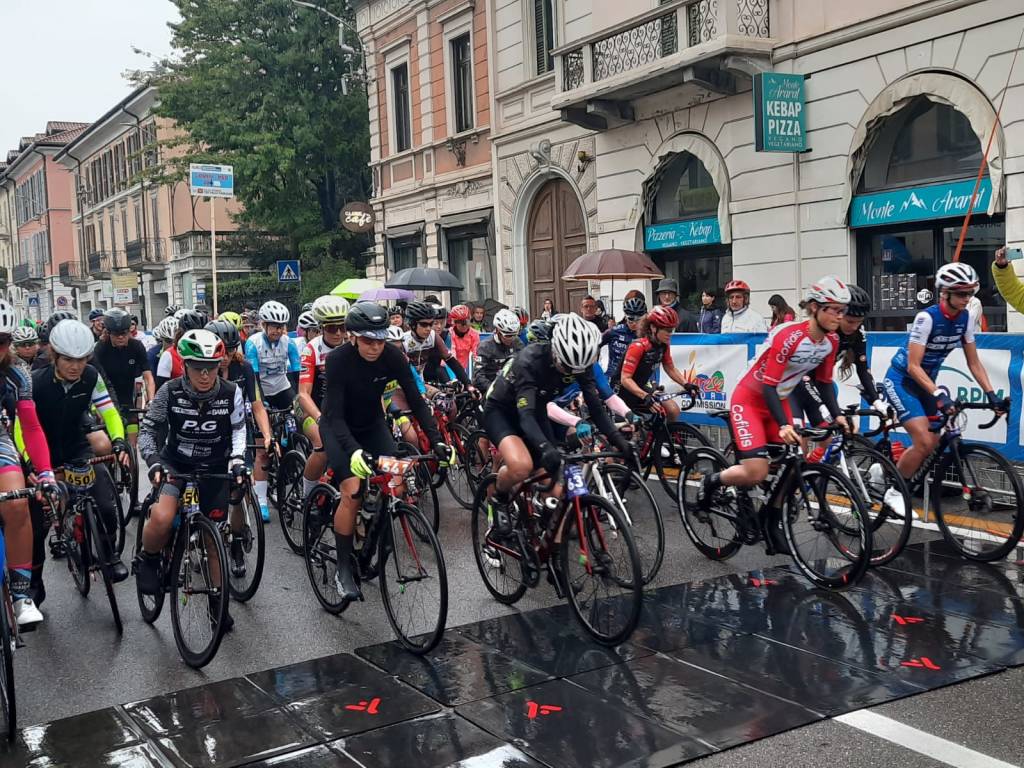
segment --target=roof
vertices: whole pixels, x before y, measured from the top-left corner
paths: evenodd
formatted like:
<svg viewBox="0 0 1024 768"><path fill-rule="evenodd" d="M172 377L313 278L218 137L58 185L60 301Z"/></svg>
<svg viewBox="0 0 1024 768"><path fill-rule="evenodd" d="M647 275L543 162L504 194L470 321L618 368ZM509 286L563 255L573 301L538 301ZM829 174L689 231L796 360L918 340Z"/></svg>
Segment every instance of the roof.
<svg viewBox="0 0 1024 768"><path fill-rule="evenodd" d="M46 125L45 132L48 135L64 132L70 130L88 127L88 123L64 121L48 121Z"/></svg>
<svg viewBox="0 0 1024 768"><path fill-rule="evenodd" d="M22 138L17 149L7 152L7 163L2 173L6 174L17 165L22 158L26 156L36 147L63 147L78 138L89 127L88 123L62 121L49 121L46 126L46 132Z"/></svg>
<svg viewBox="0 0 1024 768"><path fill-rule="evenodd" d="M151 90L156 91L155 86L144 84L137 87L123 99L92 123L84 125L84 129L80 131L74 138L67 142L63 149L55 155L55 161L60 162L63 157L74 149L79 140L85 140L99 130L115 116L119 113L124 111L127 106ZM130 116L132 113L127 112Z"/></svg>

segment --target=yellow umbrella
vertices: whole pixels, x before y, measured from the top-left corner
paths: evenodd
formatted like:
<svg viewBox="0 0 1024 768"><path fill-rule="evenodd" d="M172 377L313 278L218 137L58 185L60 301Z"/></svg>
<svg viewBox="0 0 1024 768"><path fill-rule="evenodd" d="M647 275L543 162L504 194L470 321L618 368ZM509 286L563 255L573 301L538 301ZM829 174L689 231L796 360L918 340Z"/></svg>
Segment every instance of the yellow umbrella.
<svg viewBox="0 0 1024 768"><path fill-rule="evenodd" d="M331 291L331 295L343 297L349 299L356 299L363 293L370 290L384 287L383 282L365 278L350 278L341 282Z"/></svg>

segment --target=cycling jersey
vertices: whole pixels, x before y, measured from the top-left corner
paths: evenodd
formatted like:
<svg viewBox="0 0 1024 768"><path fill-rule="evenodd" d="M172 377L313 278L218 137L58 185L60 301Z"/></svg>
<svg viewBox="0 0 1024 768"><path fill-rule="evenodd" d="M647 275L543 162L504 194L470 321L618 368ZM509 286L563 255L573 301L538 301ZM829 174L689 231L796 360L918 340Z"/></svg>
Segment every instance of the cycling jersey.
<svg viewBox="0 0 1024 768"><path fill-rule="evenodd" d="M161 355L163 351L161 343L147 349L147 361L149 369L156 376Z"/></svg>
<svg viewBox="0 0 1024 768"><path fill-rule="evenodd" d="M513 339L511 345L506 345L499 342L495 336L479 344L474 361L474 372L473 381L475 386L482 392L486 392L506 362L510 358L523 348L523 344L517 339Z"/></svg>
<svg viewBox="0 0 1024 768"><path fill-rule="evenodd" d="M126 347L114 347L109 340L99 342L95 347L93 361L99 367L110 387L119 405L123 407L132 407L135 399L135 380L149 370L146 350L140 341L130 338Z"/></svg>
<svg viewBox="0 0 1024 768"><path fill-rule="evenodd" d="M907 342L896 354L891 361L890 371L903 376L908 375L909 356L908 351L911 344L925 346L925 351L920 365L933 381L940 367L950 352L966 343L974 343L974 331L970 323L970 317L968 311L962 311L952 317L948 317L939 305L933 305L918 313L911 328Z"/></svg>
<svg viewBox="0 0 1024 768"><path fill-rule="evenodd" d="M20 457L11 435L16 423L21 437L19 442L25 445L34 468L38 471L51 471L51 458L44 432L39 419L33 395L31 374L27 366L14 362L0 373L0 384L2 395L2 409L0 413L3 423L0 432L0 473L21 469Z"/></svg>
<svg viewBox="0 0 1024 768"><path fill-rule="evenodd" d="M267 397L272 397L290 389L289 373L299 373L300 363L298 351L288 336L283 336L275 343L270 342L265 333L260 331L249 337L245 344L245 356L260 379L262 390Z"/></svg>
<svg viewBox="0 0 1024 768"><path fill-rule="evenodd" d="M466 333L460 336L457 330L452 332L450 338L452 349L456 358L466 371L470 372L470 363L473 359L480 345L479 333L471 328L469 328Z"/></svg>
<svg viewBox="0 0 1024 768"><path fill-rule="evenodd" d="M451 370L459 381L468 387L471 383L463 367L444 343L443 338L432 329L426 339L420 340L411 329L406 332L403 338L403 347L410 363L423 375L424 379L428 381L448 380L447 376L440 376L440 363L444 362Z"/></svg>
<svg viewBox="0 0 1024 768"><path fill-rule="evenodd" d="M323 398L326 386L325 368L327 354L337 348L326 344L323 336L318 336L306 345L302 352L300 364L299 384L311 384L311 398L319 410L322 406Z"/></svg>
<svg viewBox="0 0 1024 768"><path fill-rule="evenodd" d="M625 320L611 328L603 334L602 346L607 345L609 350L608 355L607 372L609 378L613 384L618 385L621 374L621 369L628 348L637 339L634 331L629 328Z"/></svg>
<svg viewBox="0 0 1024 768"><path fill-rule="evenodd" d="M646 388L650 383L659 365L673 365L670 344L660 344L648 336L632 342L627 349L621 368L621 376L629 376L633 382L642 388ZM633 407L643 400L624 388L620 391L624 400Z"/></svg>
<svg viewBox="0 0 1024 768"><path fill-rule="evenodd" d="M169 380L178 378L182 376L184 372L184 365L181 357L175 345L170 345L160 356L157 364L156 379L157 388L161 386Z"/></svg>
<svg viewBox="0 0 1024 768"><path fill-rule="evenodd" d="M606 401L616 395L604 370L600 364L595 363L592 368L595 386L602 400ZM573 380L553 401L558 405L563 408L570 404L580 393L581 389L578 381Z"/></svg>
<svg viewBox="0 0 1024 768"><path fill-rule="evenodd" d="M768 347L756 358L738 383L737 388L745 388L761 394L765 385L775 387L781 399L789 395L805 375L814 372L816 381L828 384L833 382L833 372L839 344L838 336L834 333L828 333L818 342L810 336L810 320L779 325L768 338Z"/></svg>
<svg viewBox="0 0 1024 768"><path fill-rule="evenodd" d="M239 387L242 393L247 415L252 413L252 403L262 400L260 387L258 379L247 360L232 360L228 366L226 379Z"/></svg>

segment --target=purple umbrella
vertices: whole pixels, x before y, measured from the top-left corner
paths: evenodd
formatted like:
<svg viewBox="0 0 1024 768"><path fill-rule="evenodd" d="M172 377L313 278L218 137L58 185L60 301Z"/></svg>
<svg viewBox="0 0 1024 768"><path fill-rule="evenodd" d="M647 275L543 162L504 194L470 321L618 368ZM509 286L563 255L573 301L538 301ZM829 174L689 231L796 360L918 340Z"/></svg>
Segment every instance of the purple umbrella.
<svg viewBox="0 0 1024 768"><path fill-rule="evenodd" d="M358 301L411 301L415 299L415 294L411 291L403 289L391 288L374 288L360 294Z"/></svg>

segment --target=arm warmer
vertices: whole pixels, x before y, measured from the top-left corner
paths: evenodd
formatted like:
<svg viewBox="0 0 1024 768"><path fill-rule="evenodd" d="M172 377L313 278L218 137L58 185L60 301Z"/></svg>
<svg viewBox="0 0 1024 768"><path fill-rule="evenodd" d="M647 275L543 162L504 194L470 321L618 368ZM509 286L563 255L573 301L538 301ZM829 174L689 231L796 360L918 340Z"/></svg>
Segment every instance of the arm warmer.
<svg viewBox="0 0 1024 768"><path fill-rule="evenodd" d="M841 414L836 395L835 388L831 383L815 382L820 397L833 419L837 418Z"/></svg>
<svg viewBox="0 0 1024 768"><path fill-rule="evenodd" d="M616 394L604 400L606 406L614 413L622 418L631 411L620 396Z"/></svg>
<svg viewBox="0 0 1024 768"><path fill-rule="evenodd" d="M52 470L51 460L44 432L39 421L34 400L19 400L16 407L17 417L17 423L21 429L21 438L32 462L34 469L39 472Z"/></svg>
<svg viewBox="0 0 1024 768"><path fill-rule="evenodd" d="M92 404L104 422L107 433L112 440L123 440L125 436L124 426L119 412L108 391L101 375L97 379L92 395Z"/></svg>
<svg viewBox="0 0 1024 768"><path fill-rule="evenodd" d="M244 400L241 387L236 387L234 401L231 418L232 430L232 442L231 455L235 457L245 457L247 447L246 414Z"/></svg>
<svg viewBox="0 0 1024 768"><path fill-rule="evenodd" d="M141 423L138 439L138 450L143 459L147 464L151 464L158 460L159 452L165 442L167 431L167 417L169 397L167 386L162 386L157 392L155 397L151 402Z"/></svg>
<svg viewBox="0 0 1024 768"><path fill-rule="evenodd" d="M791 425L791 421L787 417L777 390L775 386L767 384L763 384L762 391L765 403L772 417L780 427L787 425Z"/></svg>
<svg viewBox="0 0 1024 768"><path fill-rule="evenodd" d="M573 429L580 421L580 419L558 405L555 401L551 401L547 405L546 411L549 419L554 422Z"/></svg>

